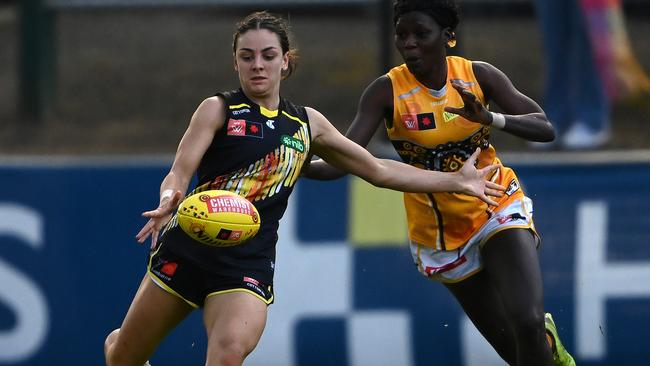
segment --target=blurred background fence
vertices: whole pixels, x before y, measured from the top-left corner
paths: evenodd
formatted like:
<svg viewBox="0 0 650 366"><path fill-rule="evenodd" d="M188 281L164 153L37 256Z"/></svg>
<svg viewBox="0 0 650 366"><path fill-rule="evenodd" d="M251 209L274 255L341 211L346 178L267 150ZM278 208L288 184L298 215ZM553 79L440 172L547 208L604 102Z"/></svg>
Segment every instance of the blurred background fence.
<svg viewBox="0 0 650 366"><path fill-rule="evenodd" d="M232 67L231 44L235 22L251 10L267 8L290 17L301 56L299 70L283 85L283 93L298 103L316 107L344 131L354 114L359 95L367 84L399 60L392 48L389 0L313 1L127 0L26 0L19 2L5 0L0 12L0 119L4 122L0 137L0 153L150 153L173 152L192 112L201 100L217 91L237 87L237 79ZM469 58L491 62L507 73L524 93L540 100L544 62L539 32L531 2L522 0L462 0L464 18L459 30L459 53ZM618 149L647 147L649 108L646 99L616 104L612 115L614 132L611 148ZM650 34L650 4L644 0L625 0L628 28L633 46L645 68L650 70L650 44L641 35ZM501 149L525 149L523 142L496 132L496 146Z"/></svg>

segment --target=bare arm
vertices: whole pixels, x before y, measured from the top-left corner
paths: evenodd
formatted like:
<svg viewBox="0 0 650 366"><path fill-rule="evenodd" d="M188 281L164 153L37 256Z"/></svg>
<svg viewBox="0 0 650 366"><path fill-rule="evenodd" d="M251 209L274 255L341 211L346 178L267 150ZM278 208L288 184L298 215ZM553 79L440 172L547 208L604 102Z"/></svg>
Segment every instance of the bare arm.
<svg viewBox="0 0 650 366"><path fill-rule="evenodd" d="M217 131L222 128L225 116L224 101L218 97L212 97L204 100L198 107L192 117L189 125L179 144L171 169L161 183L160 192L160 202L158 208L143 213L149 220L136 236L138 242L143 243L150 235L152 238L152 248L156 246L158 235L163 226L167 224L176 208L183 198L193 175Z"/></svg>
<svg viewBox="0 0 650 366"><path fill-rule="evenodd" d="M554 141L555 135L554 129L541 108L536 102L516 89L508 77L501 71L490 64L483 62L473 62L473 71L486 97L487 101L496 103L504 112L505 124L502 130L511 134L531 141L546 142ZM482 105L472 93L459 85L453 84L454 88L460 93L465 105L461 108L446 107L446 111L458 114L471 121L487 125L492 124L493 115Z"/></svg>
<svg viewBox="0 0 650 366"><path fill-rule="evenodd" d="M376 186L408 192L441 192L445 191L462 193L478 197L489 204L497 204L485 195L501 196L502 187L486 180L484 178L498 167L494 165L478 170L474 166L480 149L476 151L460 171L451 173L424 170L399 162L387 159L377 159L361 146L343 136L324 116L314 109L307 108L312 131L312 145L316 154L337 168L356 175Z"/></svg>
<svg viewBox="0 0 650 366"><path fill-rule="evenodd" d="M392 86L388 76L381 76L374 81L365 89L360 98L356 114L345 136L363 147L367 145L379 126L381 121L386 118L392 118ZM312 161L308 170L303 174L308 178L322 180L329 180L338 178L346 174L346 172L336 168L319 159Z"/></svg>

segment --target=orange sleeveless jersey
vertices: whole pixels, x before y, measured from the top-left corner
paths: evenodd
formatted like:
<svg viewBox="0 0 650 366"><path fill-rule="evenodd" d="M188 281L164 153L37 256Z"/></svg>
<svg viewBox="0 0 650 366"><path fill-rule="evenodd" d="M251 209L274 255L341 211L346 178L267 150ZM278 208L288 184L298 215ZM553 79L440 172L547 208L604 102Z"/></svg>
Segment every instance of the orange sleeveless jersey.
<svg viewBox="0 0 650 366"><path fill-rule="evenodd" d="M485 105L485 98L472 70L472 61L450 55L447 59L447 82L444 88L438 91L429 89L420 83L404 64L391 69L387 75L392 82L394 110L392 122L387 122L388 135L396 150L404 162L424 169L450 172L458 170L478 146L482 149L478 163L479 168L499 162L495 150L489 142L490 127L467 120L459 116L444 111L445 106L458 107L463 105L462 98L451 85L451 80L458 81L473 93ZM495 212L506 206L514 200L523 198L524 194L512 169L503 166L489 179L508 188L505 196L499 199L497 207L490 207L478 198L454 193L435 193L431 194L409 193L404 194L410 240L419 244L441 250L452 250L464 245L488 219Z"/></svg>

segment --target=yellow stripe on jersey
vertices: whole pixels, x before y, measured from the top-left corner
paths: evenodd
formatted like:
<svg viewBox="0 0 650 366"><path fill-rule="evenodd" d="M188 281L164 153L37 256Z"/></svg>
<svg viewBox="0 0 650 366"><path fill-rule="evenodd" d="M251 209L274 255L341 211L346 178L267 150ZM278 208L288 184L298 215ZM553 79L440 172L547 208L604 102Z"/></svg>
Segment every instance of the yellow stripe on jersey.
<svg viewBox="0 0 650 366"><path fill-rule="evenodd" d="M233 105L229 105L229 109L233 110L234 109L247 108L251 108L250 105L249 105L245 103L241 103L243 104Z"/></svg>
<svg viewBox="0 0 650 366"><path fill-rule="evenodd" d="M291 115L284 111L282 111L282 114L293 120L294 120L304 125L307 123L301 120L297 117Z"/></svg>
<svg viewBox="0 0 650 366"><path fill-rule="evenodd" d="M263 115L268 118L272 118L277 117L278 113L278 110L270 110L262 106L260 106L260 113Z"/></svg>

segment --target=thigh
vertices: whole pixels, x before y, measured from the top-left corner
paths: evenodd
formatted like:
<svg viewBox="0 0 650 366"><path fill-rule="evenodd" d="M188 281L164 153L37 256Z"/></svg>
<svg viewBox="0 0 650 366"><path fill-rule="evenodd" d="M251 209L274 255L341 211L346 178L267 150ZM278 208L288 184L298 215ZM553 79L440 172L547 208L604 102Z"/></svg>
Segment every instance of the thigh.
<svg viewBox="0 0 650 366"><path fill-rule="evenodd" d="M248 355L255 347L259 341L265 326L267 317L267 304L258 297L248 292L237 290L229 293L223 293L208 297L205 302L204 313L204 322L208 336L208 360L215 359L225 349L234 348L241 351L244 356Z"/></svg>
<svg viewBox="0 0 650 366"><path fill-rule="evenodd" d="M501 231L488 240L484 245L482 251L485 271L489 274L490 280L498 292L505 309L509 316L526 313L532 311L543 311L543 296L542 279L537 250L537 238L530 230L514 228Z"/></svg>
<svg viewBox="0 0 650 366"><path fill-rule="evenodd" d="M513 365L516 358L515 338L508 319L504 311L500 296L491 282L487 271L482 271L458 283L450 283L444 284L447 288L455 297L468 317L479 331L505 361Z"/></svg>
<svg viewBox="0 0 650 366"><path fill-rule="evenodd" d="M158 345L168 333L186 317L194 309L178 297L167 292L162 289L152 281L148 274L146 274L133 300L115 341L111 347L112 359L123 360L125 364L143 364L155 350Z"/></svg>

